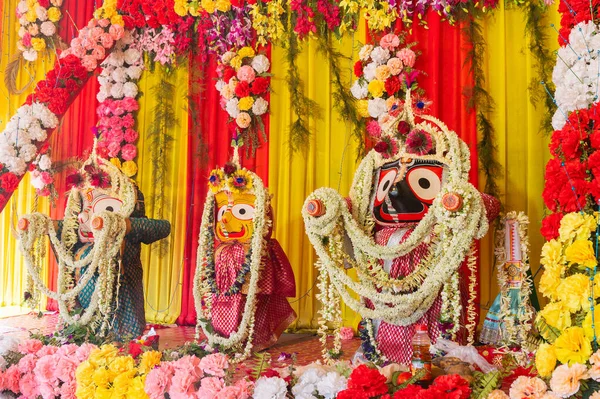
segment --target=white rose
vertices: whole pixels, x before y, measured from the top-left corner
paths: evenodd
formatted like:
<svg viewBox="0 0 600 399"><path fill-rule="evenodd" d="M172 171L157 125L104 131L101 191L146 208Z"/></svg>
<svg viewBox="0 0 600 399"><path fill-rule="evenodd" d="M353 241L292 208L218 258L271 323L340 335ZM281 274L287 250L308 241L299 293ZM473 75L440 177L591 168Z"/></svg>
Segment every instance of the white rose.
<svg viewBox="0 0 600 399"><path fill-rule="evenodd" d="M48 14L47 9L39 5L35 9L37 17L42 22L47 20L48 18Z"/></svg>
<svg viewBox="0 0 600 399"><path fill-rule="evenodd" d="M27 50L22 53L25 60L32 62L38 59L38 52L32 49L28 49L30 50Z"/></svg>
<svg viewBox="0 0 600 399"><path fill-rule="evenodd" d="M18 157L11 157L6 160L5 165L8 169L11 172L19 176L24 174L26 170L27 166L26 162L22 159Z"/></svg>
<svg viewBox="0 0 600 399"><path fill-rule="evenodd" d="M229 100L228 100L225 108L228 113L232 118L236 118L240 112L239 107L238 105L239 101L237 98L233 98Z"/></svg>
<svg viewBox="0 0 600 399"><path fill-rule="evenodd" d="M270 64L269 59L265 56L261 54L259 54L253 58L251 64L252 68L256 71L257 74L261 74L266 72L270 69Z"/></svg>
<svg viewBox="0 0 600 399"><path fill-rule="evenodd" d="M267 378L265 377L260 377L256 382L254 388L254 392L252 397L255 399L285 399L287 394L287 386L286 382L282 379L278 377Z"/></svg>
<svg viewBox="0 0 600 399"><path fill-rule="evenodd" d="M114 83L111 88L110 93L113 98L119 99L123 98L124 94L124 85L121 83Z"/></svg>
<svg viewBox="0 0 600 399"><path fill-rule="evenodd" d="M351 92L353 96L357 99L363 99L367 97L368 93L368 85L366 84L361 84L359 80L356 80L351 88Z"/></svg>
<svg viewBox="0 0 600 399"><path fill-rule="evenodd" d="M50 37L54 35L56 32L56 27L53 22L48 21L41 23L40 30L43 35Z"/></svg>
<svg viewBox="0 0 600 399"><path fill-rule="evenodd" d="M52 162L49 156L45 154L40 157L38 164L38 165L41 170L48 170L51 168L52 164Z"/></svg>
<svg viewBox="0 0 600 399"><path fill-rule="evenodd" d="M335 372L328 372L326 376L320 379L317 383L317 388L319 395L324 396L325 399L332 399L336 397L339 392L347 388L347 378Z"/></svg>
<svg viewBox="0 0 600 399"><path fill-rule="evenodd" d="M363 70L364 78L369 82L376 78L376 71L377 65L375 62L371 62L365 66Z"/></svg>
<svg viewBox="0 0 600 399"><path fill-rule="evenodd" d="M118 68L117 68L112 72L111 77L115 82L123 83L126 82L127 78L126 69L122 67Z"/></svg>
<svg viewBox="0 0 600 399"><path fill-rule="evenodd" d="M374 48L370 55L371 59L379 65L381 65L385 64L390 57L390 54L388 50L378 46L378 47Z"/></svg>
<svg viewBox="0 0 600 399"><path fill-rule="evenodd" d="M31 144L27 144L20 147L19 152L19 157L21 157L25 162L29 162L34 159L37 153L37 148L35 145Z"/></svg>
<svg viewBox="0 0 600 399"><path fill-rule="evenodd" d="M131 82L126 82L123 86L123 90L125 98L126 97L135 98L138 94L138 87L135 83Z"/></svg>
<svg viewBox="0 0 600 399"><path fill-rule="evenodd" d="M368 59L374 47L373 45L367 44L362 47L359 52L359 56L360 60L365 61Z"/></svg>
<svg viewBox="0 0 600 399"><path fill-rule="evenodd" d="M138 50L134 48L128 48L124 53L124 59L128 64L132 65L138 62L141 56L141 52Z"/></svg>
<svg viewBox="0 0 600 399"><path fill-rule="evenodd" d="M143 70L141 67L137 66L131 66L127 68L127 73L130 78L135 80L139 80L143 71Z"/></svg>
<svg viewBox="0 0 600 399"><path fill-rule="evenodd" d="M368 103L368 111L371 117L376 118L383 114L387 111L386 101L382 98L374 98L376 99L369 100Z"/></svg>
<svg viewBox="0 0 600 399"><path fill-rule="evenodd" d="M268 105L269 105L267 101L261 97L260 97L255 100L255 101L252 107L252 112L256 115L263 115L266 111L267 113Z"/></svg>

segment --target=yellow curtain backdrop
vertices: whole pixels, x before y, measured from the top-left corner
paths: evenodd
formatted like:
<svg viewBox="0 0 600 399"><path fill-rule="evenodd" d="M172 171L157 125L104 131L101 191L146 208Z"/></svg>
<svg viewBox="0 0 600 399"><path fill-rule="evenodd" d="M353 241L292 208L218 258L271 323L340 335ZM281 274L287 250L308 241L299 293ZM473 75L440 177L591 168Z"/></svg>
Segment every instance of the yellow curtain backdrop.
<svg viewBox="0 0 600 399"><path fill-rule="evenodd" d="M17 215L38 211L48 213L49 207L47 200L40 200L35 209L35 192L29 182L29 177L27 174L0 215L0 316L22 313L26 313L29 309L21 306L25 284L25 264L11 230L11 222L16 222ZM14 13L18 0L5 0L2 9L0 60L0 70L3 74L10 60L16 49L18 23ZM18 108L32 91L36 84L32 85L20 95L9 95L4 83L0 83L0 131L3 131L7 123ZM54 55L41 57L34 63L26 67L19 75L17 81L17 87L22 88L33 78L37 81L42 79L54 63ZM46 301L42 300L40 305L44 306Z"/></svg>
<svg viewBox="0 0 600 399"><path fill-rule="evenodd" d="M335 188L344 196L348 194L357 164L357 141L352 137L349 125L340 119L339 113L334 109L329 62L316 49L316 43L312 40L305 43L298 62L305 93L319 104L323 112L322 118L309 120L312 132L308 153L291 155L288 148L289 126L294 116L285 79L287 68L284 50L278 47L272 48L272 71L273 75L271 101L269 153L269 190L273 195L272 201L275 218L275 229L274 234L287 254L295 274L297 295L291 302L299 317L291 329L313 329L319 326L317 317L318 303L315 297L317 272L313 265L317 258L305 232L301 211L305 198L317 188L325 186ZM355 60L358 43L365 43L365 31L361 30L352 37L347 38L337 45L340 51ZM340 66L345 74L348 89L352 82L352 60ZM348 308L343 308L344 325L355 325L356 319L354 313Z"/></svg>
<svg viewBox="0 0 600 399"><path fill-rule="evenodd" d="M496 156L502 167L502 175L497 178L505 211L524 211L529 217L530 262L533 274L538 270L541 248L544 242L540 232L541 221L544 215L544 204L541 196L544 185L544 176L545 166L549 158L548 144L550 136L540 133L540 124L546 111L542 103L535 107L531 103L528 87L532 79L539 79L535 71L535 57L527 48L528 39L525 35L525 16L523 11L513 8L506 10L500 1L500 8L484 21L484 32L487 43L486 68L486 79L487 89L496 102L495 111L489 116L496 130L495 143L497 150ZM482 245L481 280L481 289L482 317L495 298L498 292L498 285L493 265L493 246L492 235L488 234ZM547 47L553 51L558 48L555 31L550 28L551 23L559 26L559 16L555 5L550 9L542 23L549 33ZM536 280L536 286L540 276Z"/></svg>

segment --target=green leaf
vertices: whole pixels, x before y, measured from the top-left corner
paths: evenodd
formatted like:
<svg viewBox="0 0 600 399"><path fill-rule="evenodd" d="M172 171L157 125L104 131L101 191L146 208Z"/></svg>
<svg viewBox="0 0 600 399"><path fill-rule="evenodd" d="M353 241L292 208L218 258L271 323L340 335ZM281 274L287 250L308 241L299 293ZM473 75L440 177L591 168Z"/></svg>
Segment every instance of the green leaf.
<svg viewBox="0 0 600 399"><path fill-rule="evenodd" d="M474 372L475 382L473 383L472 390L471 399L485 399L492 391L498 387L500 382L501 372L496 371L485 374L478 372Z"/></svg>

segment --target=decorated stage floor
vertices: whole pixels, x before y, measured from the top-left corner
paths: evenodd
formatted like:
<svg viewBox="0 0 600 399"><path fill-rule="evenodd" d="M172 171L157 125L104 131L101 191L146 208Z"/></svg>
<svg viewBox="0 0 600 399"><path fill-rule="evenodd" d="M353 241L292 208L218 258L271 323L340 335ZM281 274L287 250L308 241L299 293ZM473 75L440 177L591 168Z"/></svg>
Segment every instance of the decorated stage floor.
<svg viewBox="0 0 600 399"><path fill-rule="evenodd" d="M298 365L305 365L320 359L321 347L318 336L311 334L288 334L284 333L277 344L265 352L270 354L272 367L283 367L289 364L289 360L278 361L278 359L282 353L296 355ZM23 338L27 338L30 332L48 334L53 332L58 321L58 314L47 314L40 318L35 315L29 315L17 316L0 319L0 334L11 334ZM167 326L148 324L147 329L154 327L159 337L159 350L175 348L188 341L194 341L195 328L191 326ZM343 359L350 359L360 345L360 339L355 337L351 340L342 342ZM243 375L246 369L251 369L255 359L250 359L239 366L238 372Z"/></svg>

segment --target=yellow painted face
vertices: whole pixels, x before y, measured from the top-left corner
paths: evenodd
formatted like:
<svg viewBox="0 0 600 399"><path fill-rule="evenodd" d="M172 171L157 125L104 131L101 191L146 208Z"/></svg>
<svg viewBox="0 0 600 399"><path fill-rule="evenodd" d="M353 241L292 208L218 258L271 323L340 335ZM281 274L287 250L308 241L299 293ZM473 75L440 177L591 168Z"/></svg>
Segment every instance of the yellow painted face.
<svg viewBox="0 0 600 399"><path fill-rule="evenodd" d="M254 203L255 205L255 196L251 194L241 193L238 194L227 191L220 191L214 196L217 204L217 219L215 227L216 234L218 239L223 242L227 242L236 241L244 243L251 239L253 232L253 220L255 212Z"/></svg>

